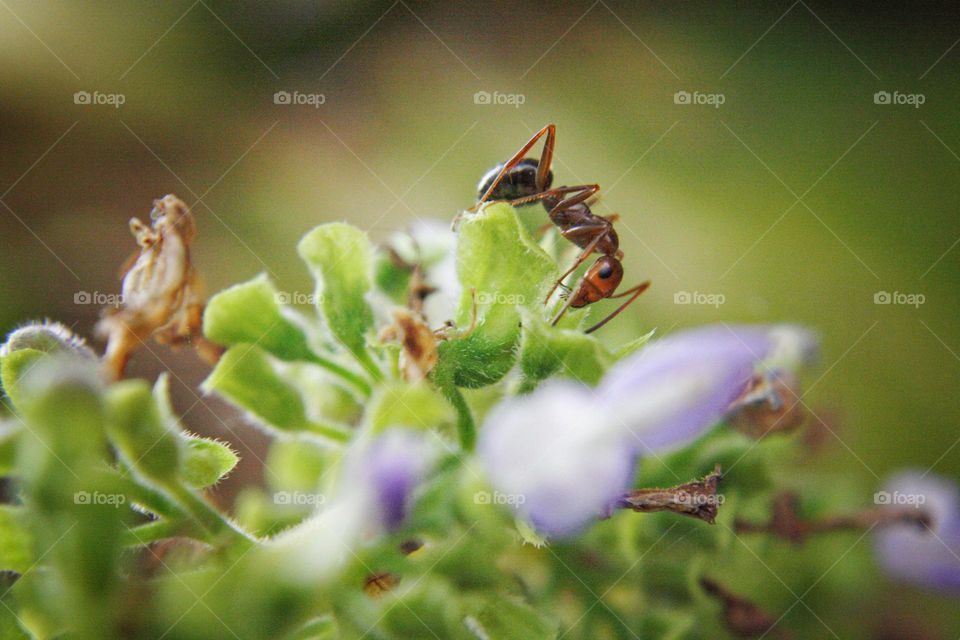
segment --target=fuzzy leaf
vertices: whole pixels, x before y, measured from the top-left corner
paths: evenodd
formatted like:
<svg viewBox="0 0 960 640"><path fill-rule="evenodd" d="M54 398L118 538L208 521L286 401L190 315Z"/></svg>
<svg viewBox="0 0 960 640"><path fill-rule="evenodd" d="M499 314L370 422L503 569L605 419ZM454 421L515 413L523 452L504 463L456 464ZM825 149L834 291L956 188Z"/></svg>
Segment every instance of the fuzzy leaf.
<svg viewBox="0 0 960 640"><path fill-rule="evenodd" d="M558 630L556 623L529 606L502 595L491 595L480 605L475 614L464 619L466 626L478 639L489 640L513 640L519 638L531 640L545 640L556 638Z"/></svg>
<svg viewBox="0 0 960 640"><path fill-rule="evenodd" d="M204 334L211 340L228 347L244 344L254 344L281 360L293 362L301 361L314 363L350 382L366 394L370 392L369 384L358 375L330 359L316 353L310 346L309 337L301 327L285 313L281 303L282 295L264 273L248 282L233 286L215 295L207 305L204 315Z"/></svg>
<svg viewBox="0 0 960 640"><path fill-rule="evenodd" d="M240 459L227 444L206 438L189 434L184 431L175 414L169 396L169 376L164 372L158 378L153 389L153 395L162 418L170 429L178 434L182 442L183 463L181 471L183 479L191 486L198 489L213 485L232 470Z"/></svg>
<svg viewBox="0 0 960 640"><path fill-rule="evenodd" d="M15 469L17 448L21 431L23 427L22 424L11 421L0 422L0 477L13 473Z"/></svg>
<svg viewBox="0 0 960 640"><path fill-rule="evenodd" d="M520 309L525 308L534 313L543 313L542 300L550 284L558 276L556 264L534 241L518 219L512 207L502 202L485 207L480 213L468 216L460 225L457 256L457 272L464 291L458 312L458 327L468 326L476 300L477 326L469 336L440 343L439 377L449 377L458 386L477 388L497 382L511 369L516 360L520 331Z"/></svg>
<svg viewBox="0 0 960 640"><path fill-rule="evenodd" d="M210 439L195 436L187 438L183 462L182 477L192 487L200 489L214 485L229 473L235 467L239 460L237 454L226 444Z"/></svg>
<svg viewBox="0 0 960 640"><path fill-rule="evenodd" d="M531 389L543 380L555 374L577 380L592 385L598 382L607 368L614 362L615 358L596 338L576 330L562 329L553 327L533 314L526 311L523 315L523 336L521 349L520 364L524 377L524 388Z"/></svg>
<svg viewBox="0 0 960 640"><path fill-rule="evenodd" d="M233 286L213 296L205 308L203 330L206 337L213 341L228 347L243 343L255 344L282 360L311 360L315 357L308 345L307 337L299 327L284 316L279 303L280 293L264 273L249 281Z"/></svg>
<svg viewBox="0 0 960 640"><path fill-rule="evenodd" d="M132 380L118 383L111 386L107 393L109 411L108 432L110 439L130 465L152 479L168 481L174 479L181 462L181 440L178 432L165 420L150 388L144 381Z"/></svg>
<svg viewBox="0 0 960 640"><path fill-rule="evenodd" d="M373 313L364 297L371 287L372 250L368 236L363 231L345 223L331 223L317 227L305 236L298 245L298 252L311 270L317 283L316 291L318 308L326 320L332 333L358 360L373 376L379 374L366 349L366 334L373 326Z"/></svg>
<svg viewBox="0 0 960 640"><path fill-rule="evenodd" d="M29 348L26 348L6 353L0 359L0 378L5 392L14 406L19 409L23 401L20 391L20 382L22 377L31 370L38 361L45 356L45 352Z"/></svg>
<svg viewBox="0 0 960 640"><path fill-rule="evenodd" d="M33 545L32 537L23 521L24 508L10 505L0 505L0 571L14 571L21 574L30 569L34 562Z"/></svg>
<svg viewBox="0 0 960 640"><path fill-rule="evenodd" d="M253 345L237 345L226 351L210 375L202 385L203 391L218 393L255 416L266 425L282 432L314 432L344 440L343 433L310 422L306 415L303 399L298 390L279 375L265 351Z"/></svg>
<svg viewBox="0 0 960 640"><path fill-rule="evenodd" d="M391 426L404 426L419 429L435 428L439 425L451 422L453 418L453 412L450 404L439 395L434 388L424 383L412 384L398 382L381 386L372 402L370 417L372 429L377 432Z"/></svg>

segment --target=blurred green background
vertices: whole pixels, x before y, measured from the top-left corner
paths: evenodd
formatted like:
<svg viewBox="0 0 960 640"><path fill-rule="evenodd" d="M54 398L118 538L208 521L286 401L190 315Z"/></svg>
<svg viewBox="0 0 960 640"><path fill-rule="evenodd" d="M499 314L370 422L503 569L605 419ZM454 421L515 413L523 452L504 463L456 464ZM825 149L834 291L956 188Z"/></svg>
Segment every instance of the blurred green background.
<svg viewBox="0 0 960 640"><path fill-rule="evenodd" d="M618 212L627 284L651 277L652 289L601 334L613 345L655 327L663 333L708 322L800 322L818 329L824 346L821 365L809 378L805 402L834 433L824 464L871 491L894 468L912 466L960 476L958 285L960 281L960 124L960 51L954 6L905 3L896 8L816 2L574 2L555 7L535 2L453 3L393 2L55 2L0 0L0 327L4 332L31 318L53 316L89 336L99 307L75 302L77 294L118 292L117 268L135 247L126 220L148 215L152 200L172 191L193 206L200 230L194 258L211 292L268 270L283 291L310 291L309 276L293 250L300 235L319 222L346 219L382 239L420 217L449 219L474 201L476 179L548 121L558 124L557 183L599 182L603 188L598 213ZM194 387L205 373L192 354L155 349L136 356L131 372L148 376L168 367L179 373L178 404L190 425L228 438L243 451L257 451L263 439L216 403L199 402ZM121 95L123 106L75 103L75 92ZM921 305L874 303L879 291L924 297ZM275 104L274 94L323 95L323 104ZM722 96L723 105L677 103L676 92ZM685 293L719 296L724 304L678 304ZM512 104L477 104L475 93L510 95ZM876 103L876 92L922 105Z"/></svg>

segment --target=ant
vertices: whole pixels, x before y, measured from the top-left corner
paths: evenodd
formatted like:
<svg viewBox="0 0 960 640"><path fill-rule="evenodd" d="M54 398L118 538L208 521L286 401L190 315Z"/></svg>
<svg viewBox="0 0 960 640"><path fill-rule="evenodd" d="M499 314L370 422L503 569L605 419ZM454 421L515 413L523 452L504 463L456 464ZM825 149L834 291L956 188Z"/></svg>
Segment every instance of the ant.
<svg viewBox="0 0 960 640"><path fill-rule="evenodd" d="M587 201L599 191L599 184L552 187L553 176L551 169L556 133L554 124L548 124L539 131L510 159L490 169L481 179L478 185L478 202L467 211L475 212L487 201L501 200L515 206L541 202L548 213L551 223L560 229L561 235L583 250L572 266L562 274L547 295L545 305L558 287L571 290L562 282L594 253L601 254L587 270L576 289L571 293L551 324L555 326L569 308L581 308L603 299L630 296L627 300L600 322L587 329L585 333L596 331L619 314L650 286L649 280L615 295L623 277L622 252L619 248L619 238L612 225L619 217L615 214L606 217L593 214ZM542 136L547 136L539 159L524 157Z"/></svg>

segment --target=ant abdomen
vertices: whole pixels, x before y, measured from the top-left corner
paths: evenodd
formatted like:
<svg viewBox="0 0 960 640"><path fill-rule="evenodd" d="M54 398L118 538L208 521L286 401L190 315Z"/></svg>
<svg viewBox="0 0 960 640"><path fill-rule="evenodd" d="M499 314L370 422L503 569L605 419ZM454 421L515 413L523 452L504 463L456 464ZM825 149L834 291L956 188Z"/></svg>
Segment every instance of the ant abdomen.
<svg viewBox="0 0 960 640"><path fill-rule="evenodd" d="M543 190L537 186L537 169L540 162L534 158L524 158L508 170L487 199L495 201L500 200L513 200L538 194ZM482 198L504 167L504 163L500 163L484 174L478 185L478 199ZM545 188L549 188L552 182L552 172L548 172Z"/></svg>

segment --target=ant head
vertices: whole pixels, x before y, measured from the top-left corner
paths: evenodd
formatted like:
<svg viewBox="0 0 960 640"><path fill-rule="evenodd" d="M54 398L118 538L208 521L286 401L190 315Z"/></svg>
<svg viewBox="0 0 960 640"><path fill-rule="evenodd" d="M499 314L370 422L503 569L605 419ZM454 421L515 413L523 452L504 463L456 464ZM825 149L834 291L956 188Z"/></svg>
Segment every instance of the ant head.
<svg viewBox="0 0 960 640"><path fill-rule="evenodd" d="M534 158L525 158L520 161L507 172L491 194L488 200L512 200L534 195L540 192L536 184L536 177L539 161ZM478 184L478 200L484 195L504 167L504 163L499 163L484 174ZM552 172L549 172L545 189L550 187L552 183Z"/></svg>
<svg viewBox="0 0 960 640"><path fill-rule="evenodd" d="M623 267L619 260L615 257L607 255L601 255L587 271L582 280L580 285L574 294L570 306L576 308L585 306L611 296L621 283L623 276Z"/></svg>

